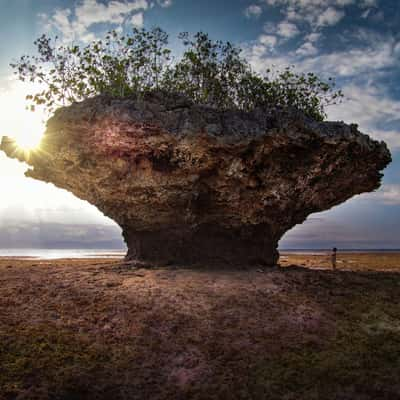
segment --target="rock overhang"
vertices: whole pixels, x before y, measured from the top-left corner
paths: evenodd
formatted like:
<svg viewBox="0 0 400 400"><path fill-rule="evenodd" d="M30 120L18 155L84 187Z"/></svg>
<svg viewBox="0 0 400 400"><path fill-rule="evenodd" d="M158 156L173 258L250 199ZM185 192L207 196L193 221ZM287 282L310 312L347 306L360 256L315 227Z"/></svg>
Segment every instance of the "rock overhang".
<svg viewBox="0 0 400 400"><path fill-rule="evenodd" d="M195 104L182 97L163 93L154 93L141 98L118 99L101 96L57 110L49 122L40 147L26 162L31 165L26 176L55 184L88 201L120 225L129 250L127 257L151 262L192 264L197 263L235 264L262 263L269 265L276 263L278 241L287 230L304 221L309 214L329 209L357 194L374 190L379 187L382 175L381 170L392 160L384 142L378 142L359 132L356 125L347 125L342 122L316 122L296 110L260 109L249 112L231 110L223 111ZM15 159L14 142L3 138L1 149Z"/></svg>

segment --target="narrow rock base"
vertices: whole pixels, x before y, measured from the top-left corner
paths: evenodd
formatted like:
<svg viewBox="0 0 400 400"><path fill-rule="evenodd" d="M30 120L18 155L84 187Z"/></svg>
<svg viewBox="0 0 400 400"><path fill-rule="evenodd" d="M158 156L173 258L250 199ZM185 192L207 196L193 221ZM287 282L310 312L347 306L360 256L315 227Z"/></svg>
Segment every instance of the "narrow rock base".
<svg viewBox="0 0 400 400"><path fill-rule="evenodd" d="M204 265L237 266L235 267L253 265L276 266L279 256L277 249L278 239L272 238L265 226L250 226L235 230L212 226L202 226L196 229L190 228L174 229L155 231L138 231L125 228L123 234L128 247L127 259L146 263L170 265Z"/></svg>

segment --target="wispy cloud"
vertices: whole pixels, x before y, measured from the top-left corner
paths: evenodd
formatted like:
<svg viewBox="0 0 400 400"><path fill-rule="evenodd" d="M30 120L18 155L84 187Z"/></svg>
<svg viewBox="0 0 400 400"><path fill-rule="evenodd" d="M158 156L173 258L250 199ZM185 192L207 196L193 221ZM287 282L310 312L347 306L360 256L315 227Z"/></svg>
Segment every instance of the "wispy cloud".
<svg viewBox="0 0 400 400"><path fill-rule="evenodd" d="M173 5L173 1L171 0L157 0L157 4L161 6L163 8L167 8L172 6Z"/></svg>
<svg viewBox="0 0 400 400"><path fill-rule="evenodd" d="M114 0L110 2L104 3L97 0L82 0L76 4L74 8L57 9L54 13L48 16L42 14L41 17L44 21L48 30L54 30L61 34L63 41L70 42L75 40L84 41L89 41L95 39L95 34L91 29L97 24L103 23L112 26L124 24L129 22L140 27L143 23L143 12L149 8L149 2L146 0L130 0L126 1L118 0ZM160 3L165 7L170 5L170 0L167 0Z"/></svg>
<svg viewBox="0 0 400 400"><path fill-rule="evenodd" d="M142 27L144 23L144 16L143 12L139 12L141 13L134 14L131 18L131 24L136 27Z"/></svg>
<svg viewBox="0 0 400 400"><path fill-rule="evenodd" d="M395 151L400 149L400 110L400 101L392 98L383 90L371 85L362 86L350 83L343 88L346 98L343 103L328 110L330 119L339 119L348 122L352 122L356 121L360 126L361 130L369 134L376 139L385 141L391 149ZM385 130L380 127L391 125L399 126L398 130L394 129Z"/></svg>
<svg viewBox="0 0 400 400"><path fill-rule="evenodd" d="M386 142L392 150L400 150L400 101L394 98L389 94L385 85L379 86L378 82L390 75L397 68L400 57L400 44L393 35L388 34L384 35L370 31L359 29L347 34L355 40L349 44L343 42L340 49L328 52L322 45L326 39L321 32L313 32L302 36L303 41L297 48L289 51L285 48L281 50L279 36L261 34L256 41L245 46L245 55L250 61L254 69L262 73L269 67L274 66L279 69L293 64L299 72L315 72L325 78L332 76L338 78L341 88L344 92L345 98L344 103L327 109L329 119L338 120L343 120L348 123L357 122L361 130L375 138ZM264 30L273 31L271 24L267 24Z"/></svg>
<svg viewBox="0 0 400 400"><path fill-rule="evenodd" d="M247 18L253 18L251 17L258 18L262 13L262 8L261 6L256 4L252 4L245 9L244 13Z"/></svg>
<svg viewBox="0 0 400 400"><path fill-rule="evenodd" d="M320 26L331 26L337 24L345 15L344 11L331 7L329 7L325 10L318 16L317 21L317 25Z"/></svg>
<svg viewBox="0 0 400 400"><path fill-rule="evenodd" d="M296 36L300 34L300 32L296 24L290 22L285 20L278 24L277 29L277 34L285 38L291 38Z"/></svg>
<svg viewBox="0 0 400 400"><path fill-rule="evenodd" d="M305 42L296 50L296 54L300 56L310 56L314 55L318 53L318 50L312 42Z"/></svg>
<svg viewBox="0 0 400 400"><path fill-rule="evenodd" d="M334 35L338 45L337 49L329 51L330 47L326 47L326 41L330 39L322 32L301 31L302 37L295 39L297 44L302 39L297 49L289 50L285 47L281 52L278 46L286 43L279 40L273 46L278 49L274 54L262 53L258 47L256 54L252 54L252 46L266 45L262 41L260 36L258 42L249 43L245 48L246 53L256 70L265 69L266 64L279 66L294 64L302 72L315 71L327 75L332 75L346 78L351 77L361 77L365 74L369 74L396 67L400 59L400 43L394 34L381 34L365 29L356 28L346 33L346 39L340 35ZM265 24L263 30L271 36L275 36L280 39L279 34L288 38L299 34L297 26L285 20L276 25L269 22ZM267 47L271 47L269 42ZM322 51L317 51L319 47Z"/></svg>
<svg viewBox="0 0 400 400"><path fill-rule="evenodd" d="M383 15L378 9L379 4L378 0L265 0L261 3L264 4L264 9L274 8L279 9L285 21L307 24L314 30L321 29L330 26L334 26L345 17L349 6L353 7L358 7L360 11L360 17L366 18L370 16L377 19Z"/></svg>
<svg viewBox="0 0 400 400"><path fill-rule="evenodd" d="M291 52L272 54L265 53L262 57L259 56L261 52L253 53L253 46L263 45L262 40L245 46L245 53L256 70L264 70L266 66L272 64L277 66L296 65L297 69L301 71L315 71L327 75L332 75L342 77L348 77L361 76L366 73L377 72L383 69L396 66L399 58L394 49L393 38L389 37L387 38L382 38L382 42L371 43L369 47L356 47L322 54L315 52L313 47L307 43L312 43L306 41L296 50Z"/></svg>
<svg viewBox="0 0 400 400"><path fill-rule="evenodd" d="M361 198L365 201L373 201L376 203L381 203L386 205L399 206L400 204L400 184L384 184L378 191L365 195Z"/></svg>
<svg viewBox="0 0 400 400"><path fill-rule="evenodd" d="M267 48L273 49L277 43L277 37L273 35L269 35L263 34L259 36L258 40L261 45L266 47Z"/></svg>
<svg viewBox="0 0 400 400"><path fill-rule="evenodd" d="M287 21L299 21L307 23L314 28L319 27L335 25L337 23L345 16L345 7L355 3L355 0L265 0L267 6L279 8Z"/></svg>
<svg viewBox="0 0 400 400"><path fill-rule="evenodd" d="M378 0L360 0L360 7L364 8L373 7L377 7L378 5Z"/></svg>
<svg viewBox="0 0 400 400"><path fill-rule="evenodd" d="M27 223L19 221L1 223L0 238L0 248L29 248L54 249L79 248L86 249L90 248L99 249L113 249L124 250L124 244L121 235L121 230L117 225L110 226L106 226L98 224L83 224L79 225L71 224L63 224L47 222L43 223Z"/></svg>
<svg viewBox="0 0 400 400"><path fill-rule="evenodd" d="M325 54L319 54L318 57L310 57L297 64L304 70L316 70L328 74L333 74L337 76L349 77L373 71L378 71L386 68L395 66L398 61L394 53L393 48L392 38L386 38L385 42L374 43L369 47L352 48L340 51L336 51Z"/></svg>

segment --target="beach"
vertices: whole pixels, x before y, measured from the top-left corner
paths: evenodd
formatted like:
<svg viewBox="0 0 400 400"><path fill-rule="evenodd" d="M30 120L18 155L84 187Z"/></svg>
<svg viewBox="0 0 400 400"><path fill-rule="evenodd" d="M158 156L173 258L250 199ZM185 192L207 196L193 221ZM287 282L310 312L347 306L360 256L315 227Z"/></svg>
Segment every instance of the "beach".
<svg viewBox="0 0 400 400"><path fill-rule="evenodd" d="M0 399L289 399L400 399L400 253L338 253L338 271L331 271L329 254L297 254L281 252L280 267L265 269L260 266L240 269L178 268L128 268L115 258L65 259L50 260L40 259L0 258Z"/></svg>

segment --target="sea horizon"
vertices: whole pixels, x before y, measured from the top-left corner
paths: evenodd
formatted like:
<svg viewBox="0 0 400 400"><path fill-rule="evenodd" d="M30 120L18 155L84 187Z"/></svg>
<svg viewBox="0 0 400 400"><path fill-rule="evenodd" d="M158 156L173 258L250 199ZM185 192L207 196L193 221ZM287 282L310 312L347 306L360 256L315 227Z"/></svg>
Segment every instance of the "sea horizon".
<svg viewBox="0 0 400 400"><path fill-rule="evenodd" d="M75 258L123 258L126 254L126 250L120 249L62 249L30 248L17 248L15 249L0 249L0 257L26 258L39 259L52 259Z"/></svg>
<svg viewBox="0 0 400 400"><path fill-rule="evenodd" d="M15 258L50 259L81 258L123 258L126 254L126 249L89 249L73 248L69 249L45 248L17 248L1 249L0 247L0 257L4 258L11 257ZM339 248L337 251L345 253L396 253L400 252L400 249L396 248L389 248L385 249L379 248ZM321 254L329 252L332 249L326 248L302 248L298 249L288 248L278 249L281 255L289 253L292 254Z"/></svg>

